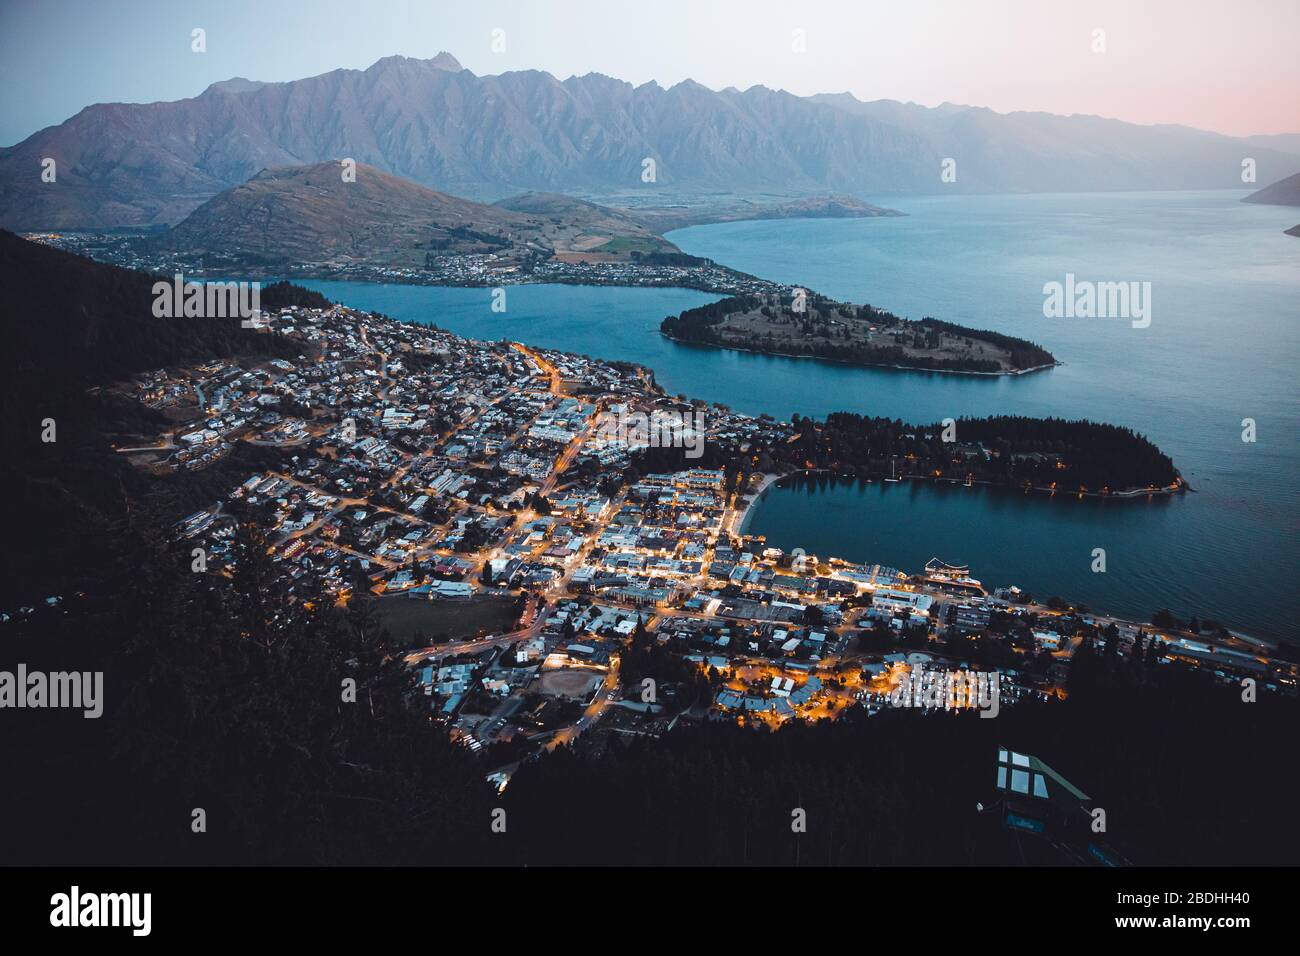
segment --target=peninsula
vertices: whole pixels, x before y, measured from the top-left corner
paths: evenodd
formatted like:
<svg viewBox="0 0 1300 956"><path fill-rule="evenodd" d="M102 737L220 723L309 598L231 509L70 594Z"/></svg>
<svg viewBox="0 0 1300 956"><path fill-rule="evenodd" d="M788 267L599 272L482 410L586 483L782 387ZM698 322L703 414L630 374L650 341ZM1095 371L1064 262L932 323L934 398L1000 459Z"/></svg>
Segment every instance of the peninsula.
<svg viewBox="0 0 1300 956"><path fill-rule="evenodd" d="M972 329L931 318L911 321L872 306L838 302L799 288L785 293L730 297L664 319L660 332L674 341L777 355L812 358L863 366L878 366L973 374L1017 374L1049 368L1059 363L1051 353L1032 342L996 332Z"/></svg>

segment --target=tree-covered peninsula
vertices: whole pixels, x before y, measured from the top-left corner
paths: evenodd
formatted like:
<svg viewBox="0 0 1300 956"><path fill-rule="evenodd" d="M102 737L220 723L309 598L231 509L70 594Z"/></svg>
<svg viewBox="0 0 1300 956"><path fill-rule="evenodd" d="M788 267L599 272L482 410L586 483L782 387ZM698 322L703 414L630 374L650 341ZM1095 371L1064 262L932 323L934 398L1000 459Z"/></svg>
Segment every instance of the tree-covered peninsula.
<svg viewBox="0 0 1300 956"><path fill-rule="evenodd" d="M1032 342L992 331L972 329L928 317L914 322L875 307L835 301L800 289L791 293L730 297L663 319L661 333L678 342L818 359L865 366L881 366L976 374L1016 374L1057 365L1054 355Z"/></svg>

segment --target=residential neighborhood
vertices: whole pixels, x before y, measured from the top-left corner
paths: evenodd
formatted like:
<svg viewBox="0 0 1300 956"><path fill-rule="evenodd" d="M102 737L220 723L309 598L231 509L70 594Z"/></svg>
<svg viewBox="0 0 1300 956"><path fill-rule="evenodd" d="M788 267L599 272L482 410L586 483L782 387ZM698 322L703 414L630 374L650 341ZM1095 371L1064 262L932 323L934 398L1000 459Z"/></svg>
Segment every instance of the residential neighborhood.
<svg viewBox="0 0 1300 956"><path fill-rule="evenodd" d="M240 476L223 498L183 519L176 532L213 570L230 574L236 559L232 544L239 520L257 522L274 562L305 596L318 586L342 605L361 587L377 597L385 621L402 633L431 717L490 764L492 780L503 787L521 760L582 736L596 746L610 734L658 736L678 721L728 720L773 727L790 720L831 719L855 706L873 713L898 703L901 686L922 675L994 674L995 699L932 697L932 708L988 711L1028 696L1066 696L1070 660L1086 638L1122 654L1210 669L1224 681L1255 676L1274 691L1295 693L1297 668L1240 639L1213 644L1065 607L1037 605L1015 586L988 590L965 568L934 559L919 573L784 550L743 532L745 510L777 475L751 471L757 450L791 440L792 424L670 398L641 369L510 343L485 343L336 306L328 309L287 308L267 318L263 335L285 337L300 350L297 358L155 370L133 382L135 400L176 420L176 429L116 450L153 473L216 468L238 444L275 450L282 465ZM609 427L636 417L700 422L721 466L642 471L655 435Z"/></svg>

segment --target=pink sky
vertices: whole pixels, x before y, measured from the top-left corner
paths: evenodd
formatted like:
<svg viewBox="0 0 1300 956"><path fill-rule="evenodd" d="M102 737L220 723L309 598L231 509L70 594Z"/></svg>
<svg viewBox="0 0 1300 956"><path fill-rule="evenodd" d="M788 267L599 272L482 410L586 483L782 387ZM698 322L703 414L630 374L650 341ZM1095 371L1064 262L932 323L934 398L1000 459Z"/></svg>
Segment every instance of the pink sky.
<svg viewBox="0 0 1300 956"><path fill-rule="evenodd" d="M935 105L947 101L996 109L1098 114L1140 123L1179 123L1236 135L1300 131L1300 0L705 0L276 0L127 0L112 4L58 0L4 0L0 13L0 143L13 143L43 126L58 123L92 102L172 100L199 94L209 83L238 75L268 81L296 79L342 67L363 69L390 53L426 58L446 49L477 74L541 68L562 78L594 71L638 83L654 80L666 86L689 77L713 88L761 84L801 94L848 91L863 99L889 98ZM190 53L190 29L207 29L208 52ZM1092 53L1092 30L1105 30L1106 52ZM494 29L505 30L506 52L492 51ZM791 50L795 29L805 31L806 53Z"/></svg>

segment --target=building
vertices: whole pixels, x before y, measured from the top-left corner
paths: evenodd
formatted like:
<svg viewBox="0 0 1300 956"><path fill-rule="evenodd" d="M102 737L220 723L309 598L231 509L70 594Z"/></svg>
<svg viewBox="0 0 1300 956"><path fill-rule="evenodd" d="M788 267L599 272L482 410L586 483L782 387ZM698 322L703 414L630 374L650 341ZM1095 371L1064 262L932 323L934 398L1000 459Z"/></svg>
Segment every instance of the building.
<svg viewBox="0 0 1300 956"><path fill-rule="evenodd" d="M959 630L971 632L982 631L988 627L991 616L990 608L982 605L959 605L956 609L954 626Z"/></svg>
<svg viewBox="0 0 1300 956"><path fill-rule="evenodd" d="M424 597L431 600L467 600L474 594L474 587L467 582L435 580L411 589L407 592L413 597Z"/></svg>
<svg viewBox="0 0 1300 956"><path fill-rule="evenodd" d="M932 596L918 592L906 591L890 588L879 588L873 593L872 607L888 611L892 613L903 613L923 615L928 614L934 600Z"/></svg>
<svg viewBox="0 0 1300 956"><path fill-rule="evenodd" d="M676 474L675 483L680 487L721 491L724 483L724 473L720 470L693 469Z"/></svg>

